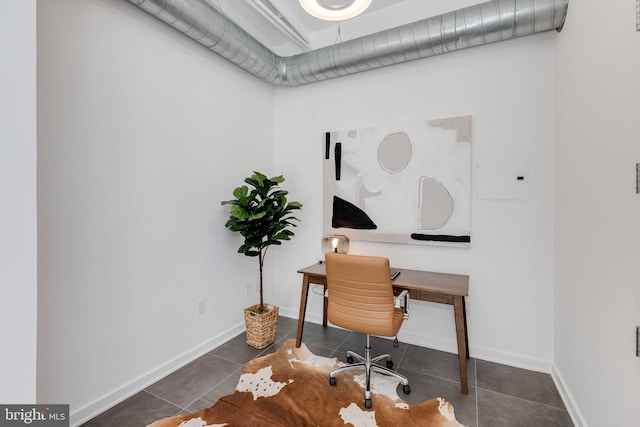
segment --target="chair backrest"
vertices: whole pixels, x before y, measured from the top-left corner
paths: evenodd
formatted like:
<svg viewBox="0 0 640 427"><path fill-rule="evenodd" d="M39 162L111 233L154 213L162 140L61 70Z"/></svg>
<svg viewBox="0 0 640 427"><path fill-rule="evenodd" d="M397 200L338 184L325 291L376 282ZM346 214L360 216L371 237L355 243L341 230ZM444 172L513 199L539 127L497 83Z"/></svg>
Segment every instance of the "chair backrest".
<svg viewBox="0 0 640 427"><path fill-rule="evenodd" d="M394 302L393 289L390 274L390 264L387 258L381 257L328 253L325 255L326 263L328 298L328 320L333 324L340 327L362 333L385 336L393 336L398 331L394 331Z"/></svg>

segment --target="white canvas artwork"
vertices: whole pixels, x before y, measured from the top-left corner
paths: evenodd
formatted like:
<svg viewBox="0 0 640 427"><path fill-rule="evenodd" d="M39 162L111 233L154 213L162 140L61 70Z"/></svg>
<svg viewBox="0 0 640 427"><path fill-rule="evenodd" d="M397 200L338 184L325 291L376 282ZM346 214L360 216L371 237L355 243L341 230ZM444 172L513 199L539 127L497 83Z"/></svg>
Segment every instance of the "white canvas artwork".
<svg viewBox="0 0 640 427"><path fill-rule="evenodd" d="M471 154L471 116L401 123L329 132L324 135L323 186L323 218L325 234L344 234L355 240L463 246L470 246Z"/></svg>

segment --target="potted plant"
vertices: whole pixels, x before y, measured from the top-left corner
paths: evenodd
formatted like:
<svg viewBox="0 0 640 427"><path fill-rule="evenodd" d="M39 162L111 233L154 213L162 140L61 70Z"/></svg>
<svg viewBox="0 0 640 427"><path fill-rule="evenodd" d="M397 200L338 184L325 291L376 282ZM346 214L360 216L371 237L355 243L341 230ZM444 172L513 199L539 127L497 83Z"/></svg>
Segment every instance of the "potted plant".
<svg viewBox="0 0 640 427"><path fill-rule="evenodd" d="M263 348L275 341L275 333L278 314L278 307L266 306L263 299L263 268L265 257L270 246L279 245L288 240L295 234L289 229L298 225L294 222L299 220L291 213L302 208L302 204L296 201L288 201L285 195L289 193L278 186L285 180L283 176L268 178L264 174L254 171L253 175L244 179L245 185L235 188L233 192L234 199L222 201L221 205L230 205L230 216L225 225L230 231L240 233L244 239L244 243L239 247L238 252L246 256L257 257L259 266L259 288L260 304L245 308L245 320L247 324L247 343L257 348Z"/></svg>

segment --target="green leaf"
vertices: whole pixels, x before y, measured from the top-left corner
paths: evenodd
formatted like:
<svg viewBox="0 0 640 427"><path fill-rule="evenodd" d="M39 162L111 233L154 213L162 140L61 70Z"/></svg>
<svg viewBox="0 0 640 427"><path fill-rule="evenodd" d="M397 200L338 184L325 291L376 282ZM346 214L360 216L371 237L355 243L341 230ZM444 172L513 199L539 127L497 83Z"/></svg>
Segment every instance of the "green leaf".
<svg viewBox="0 0 640 427"><path fill-rule="evenodd" d="M258 213L250 215L248 218L249 221L253 221L257 219L259 219L265 217L266 213L267 212L258 212Z"/></svg>
<svg viewBox="0 0 640 427"><path fill-rule="evenodd" d="M276 239L284 239L289 240L290 236L293 236L294 234L292 231L288 230L284 230L273 237Z"/></svg>
<svg viewBox="0 0 640 427"><path fill-rule="evenodd" d="M258 180L263 181L267 179L267 176L259 172L255 171L254 171L252 177Z"/></svg>
<svg viewBox="0 0 640 427"><path fill-rule="evenodd" d="M275 240L290 240L290 235L282 233L279 233L272 238Z"/></svg>
<svg viewBox="0 0 640 427"><path fill-rule="evenodd" d="M234 189L233 194L237 199L241 199L247 196L249 192L249 190L247 186L241 186Z"/></svg>
<svg viewBox="0 0 640 427"><path fill-rule="evenodd" d="M250 215L243 207L235 205L230 206L230 215L238 219L247 219L251 216Z"/></svg>

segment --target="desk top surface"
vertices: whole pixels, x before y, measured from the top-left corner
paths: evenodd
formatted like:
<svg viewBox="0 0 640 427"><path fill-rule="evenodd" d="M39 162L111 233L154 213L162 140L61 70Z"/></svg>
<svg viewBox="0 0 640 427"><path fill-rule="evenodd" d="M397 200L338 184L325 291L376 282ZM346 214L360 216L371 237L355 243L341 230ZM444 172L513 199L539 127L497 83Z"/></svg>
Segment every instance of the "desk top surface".
<svg viewBox="0 0 640 427"><path fill-rule="evenodd" d="M409 289L425 291L450 295L468 296L469 277L465 275L461 275L415 270L403 269L399 268L400 273L392 282L394 286L405 289ZM314 276L326 277L326 263L317 263L298 270L298 273Z"/></svg>

